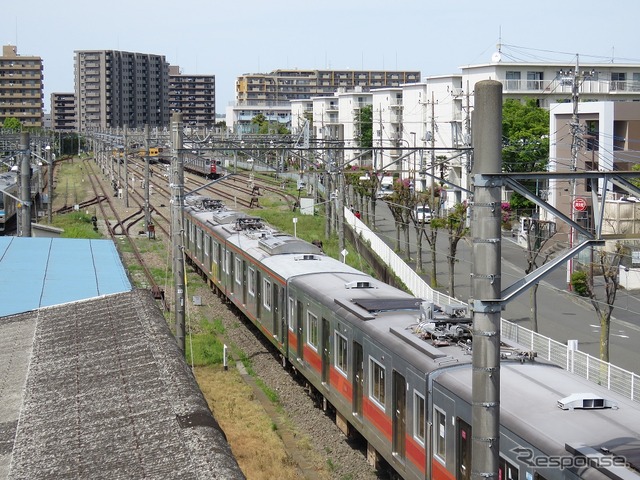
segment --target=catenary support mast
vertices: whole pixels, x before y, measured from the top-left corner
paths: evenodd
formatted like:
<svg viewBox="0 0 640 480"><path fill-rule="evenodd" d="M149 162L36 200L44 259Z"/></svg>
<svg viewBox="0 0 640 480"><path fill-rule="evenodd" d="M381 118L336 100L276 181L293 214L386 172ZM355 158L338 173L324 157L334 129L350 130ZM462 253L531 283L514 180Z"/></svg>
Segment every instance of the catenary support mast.
<svg viewBox="0 0 640 480"><path fill-rule="evenodd" d="M474 164L473 170L474 192L471 214L471 228L473 247L473 260L471 288L472 298L469 303L473 310L472 399L472 448L471 479L497 479L499 463L500 385L501 246L501 183L498 179L485 177L485 173L500 173L502 166L501 154L502 122L502 83L490 80L477 83L475 89L473 128Z"/></svg>
<svg viewBox="0 0 640 480"><path fill-rule="evenodd" d="M182 214L184 190L183 150L183 127L182 114L174 113L171 120L171 139L172 149L171 174L171 191L172 197L171 202L171 235L172 239L175 292L175 310L176 340L180 349L185 353L185 272L183 252L183 220Z"/></svg>

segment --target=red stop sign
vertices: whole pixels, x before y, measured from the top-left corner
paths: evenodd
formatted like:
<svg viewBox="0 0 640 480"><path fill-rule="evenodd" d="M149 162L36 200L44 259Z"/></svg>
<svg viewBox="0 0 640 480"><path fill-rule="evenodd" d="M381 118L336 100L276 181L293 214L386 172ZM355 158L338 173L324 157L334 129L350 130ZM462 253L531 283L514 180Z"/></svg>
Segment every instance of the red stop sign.
<svg viewBox="0 0 640 480"><path fill-rule="evenodd" d="M587 203L585 199L581 197L577 197L574 201L573 204L573 208L577 211L583 211L587 209Z"/></svg>

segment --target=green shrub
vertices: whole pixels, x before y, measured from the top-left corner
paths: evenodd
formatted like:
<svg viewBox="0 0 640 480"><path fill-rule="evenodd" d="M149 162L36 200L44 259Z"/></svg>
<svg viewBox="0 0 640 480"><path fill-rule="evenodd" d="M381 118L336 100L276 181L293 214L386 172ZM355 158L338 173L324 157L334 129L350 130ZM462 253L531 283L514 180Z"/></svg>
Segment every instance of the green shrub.
<svg viewBox="0 0 640 480"><path fill-rule="evenodd" d="M571 285L574 292L583 297L588 297L589 293L588 282L588 276L586 272L582 271L576 271L571 274Z"/></svg>

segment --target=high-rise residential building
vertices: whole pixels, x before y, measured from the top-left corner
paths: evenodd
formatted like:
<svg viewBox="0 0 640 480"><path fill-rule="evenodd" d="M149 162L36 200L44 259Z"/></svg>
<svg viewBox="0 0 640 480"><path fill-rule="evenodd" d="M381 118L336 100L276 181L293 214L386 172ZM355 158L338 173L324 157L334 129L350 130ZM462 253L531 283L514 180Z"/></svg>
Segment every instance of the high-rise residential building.
<svg viewBox="0 0 640 480"><path fill-rule="evenodd" d="M0 60L0 125L8 118L17 118L24 127L43 127L43 108L44 104L43 65L42 57L32 56L25 56L17 54L17 47L12 45L4 45Z"/></svg>
<svg viewBox="0 0 640 480"><path fill-rule="evenodd" d="M51 129L57 131L71 131L76 130L77 121L76 116L76 108L75 93L51 93Z"/></svg>
<svg viewBox="0 0 640 480"><path fill-rule="evenodd" d="M95 51L75 51L75 91L76 97L78 130L82 132L94 128L102 129L120 127L141 128L145 125L152 127L163 127L168 125L170 120L169 99L169 66L164 56L149 54L107 50Z"/></svg>
<svg viewBox="0 0 640 480"><path fill-rule="evenodd" d="M365 92L378 88L398 87L403 84L420 82L420 71L318 70L276 70L270 73L244 74L236 79L236 100L235 105L227 107L226 116L227 126L238 132L246 132L252 128L251 121L254 116L262 114L270 121L275 122L291 127L291 108L290 101L303 100L317 97L334 95L338 89L345 92L360 90Z"/></svg>
<svg viewBox="0 0 640 480"><path fill-rule="evenodd" d="M236 85L236 104L240 106L275 105L292 100L307 99L316 96L333 95L339 87L348 90L359 87L365 91L374 88L396 87L406 83L420 82L420 71L392 71L318 70L276 70L270 73L252 74L245 74L237 78Z"/></svg>
<svg viewBox="0 0 640 480"><path fill-rule="evenodd" d="M178 66L170 66L169 71L169 99L171 112L183 113L183 121L185 126L209 127L214 125L215 121L215 75L200 75L182 74Z"/></svg>

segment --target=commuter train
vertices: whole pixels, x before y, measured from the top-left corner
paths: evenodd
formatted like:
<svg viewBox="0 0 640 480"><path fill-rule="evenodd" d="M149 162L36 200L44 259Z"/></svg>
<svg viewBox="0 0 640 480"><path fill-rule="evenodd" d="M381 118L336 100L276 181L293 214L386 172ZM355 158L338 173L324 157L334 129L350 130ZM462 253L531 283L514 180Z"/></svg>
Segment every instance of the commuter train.
<svg viewBox="0 0 640 480"><path fill-rule="evenodd" d="M17 172L11 171L11 172L0 173L0 235L2 235L8 230L15 226L16 216L16 198L18 195L18 183Z"/></svg>
<svg viewBox="0 0 640 480"><path fill-rule="evenodd" d="M203 156L195 152L184 152L183 155L184 170L204 177L208 179L217 179L224 175L220 160L212 159L211 157ZM171 163L171 157L169 156L160 155L157 159L161 162L166 163Z"/></svg>
<svg viewBox="0 0 640 480"><path fill-rule="evenodd" d="M472 325L466 305L439 307L397 289L322 253L320 247L269 227L261 219L228 209L220 201L196 195L184 199L185 249L187 260L219 294L237 307L278 350L284 363L305 377L313 394L335 412L337 425L347 434L360 434L367 442L367 456L372 464L383 459L404 479L471 479L472 397ZM536 359L535 353L504 342L501 347L501 410L499 479L640 479L640 405L562 369Z"/></svg>

